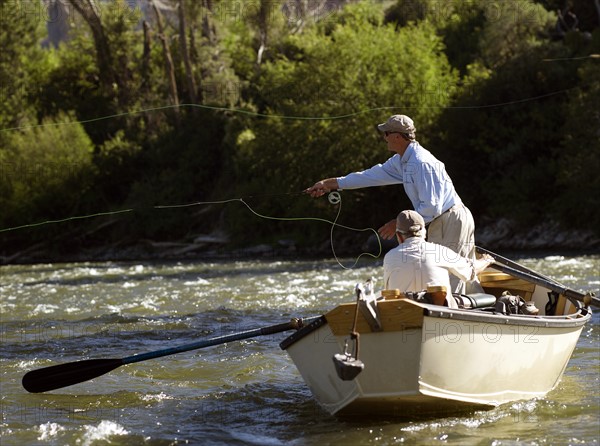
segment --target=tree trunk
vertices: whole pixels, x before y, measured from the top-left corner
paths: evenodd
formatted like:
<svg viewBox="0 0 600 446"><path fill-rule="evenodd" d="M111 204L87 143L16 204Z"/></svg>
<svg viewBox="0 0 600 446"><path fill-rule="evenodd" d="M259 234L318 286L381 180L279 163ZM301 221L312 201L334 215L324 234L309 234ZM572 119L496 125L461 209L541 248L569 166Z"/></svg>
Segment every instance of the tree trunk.
<svg viewBox="0 0 600 446"><path fill-rule="evenodd" d="M103 87L110 91L114 90L114 85L120 86L119 77L114 68L110 47L104 31L99 12L93 0L69 0L74 9L81 15L90 28L93 36L100 81Z"/></svg>
<svg viewBox="0 0 600 446"><path fill-rule="evenodd" d="M213 8L214 6L212 0L202 0L202 4L201 8L206 10L206 12L202 12L202 34L211 44L215 44L216 32L213 21L210 16L213 12Z"/></svg>
<svg viewBox="0 0 600 446"><path fill-rule="evenodd" d="M186 76L189 100L191 104L196 104L196 86L193 74L192 67L190 60L190 55L188 49L186 31L186 26L184 4L184 0L179 0L179 5L178 9L179 15L179 33L181 50L184 61ZM192 110L195 114L195 109Z"/></svg>
<svg viewBox="0 0 600 446"><path fill-rule="evenodd" d="M257 19L258 23L259 35L259 47L257 52L256 65L258 71L263 59L264 51L266 50L268 42L269 10L271 3L269 0L261 0Z"/></svg>
<svg viewBox="0 0 600 446"><path fill-rule="evenodd" d="M150 29L148 24L145 19L143 22L143 36L144 40L143 45L142 68L142 85L141 87L142 91L147 91L150 86L150 63L151 41Z"/></svg>
<svg viewBox="0 0 600 446"><path fill-rule="evenodd" d="M179 117L179 104L176 79L174 66L168 42L164 33L164 29L162 21L162 16L155 4L153 0L150 0L152 6L156 17L158 30L158 36L161 41L165 62L166 73L168 81L169 93L174 109L175 118L177 127L179 127L180 120Z"/></svg>

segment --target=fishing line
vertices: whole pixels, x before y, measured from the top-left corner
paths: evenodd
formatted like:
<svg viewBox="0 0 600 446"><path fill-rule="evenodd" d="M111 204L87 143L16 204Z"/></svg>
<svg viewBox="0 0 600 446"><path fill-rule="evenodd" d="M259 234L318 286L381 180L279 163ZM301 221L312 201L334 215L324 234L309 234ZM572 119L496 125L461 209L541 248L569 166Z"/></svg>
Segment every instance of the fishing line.
<svg viewBox="0 0 600 446"><path fill-rule="evenodd" d="M46 127L90 123L108 119L176 108L192 107L210 110L243 114L255 117L307 121L329 121L345 119L371 112L398 109L396 110L429 109L481 109L501 107L533 101L560 94L569 92L580 87L580 85L566 89L547 93L532 97L524 98L500 103L479 105L465 106L385 106L370 108L340 115L330 116L308 116L286 115L270 114L235 108L188 103L180 104L175 104L125 112L104 116L82 120L38 124L6 128L0 129L0 132L5 132Z"/></svg>
<svg viewBox="0 0 600 446"><path fill-rule="evenodd" d="M569 61L578 60L589 59L600 58L600 54L588 54L590 55L576 57L560 58L551 58L543 59L541 60L545 62L564 61Z"/></svg>
<svg viewBox="0 0 600 446"><path fill-rule="evenodd" d="M32 228L49 224L53 224L66 222L74 220L79 220L103 216L115 215L124 213L135 212L134 208L103 212L85 215L69 217L63 219L51 220L1 229L0 228L0 233L18 230L28 228ZM220 204L232 201L238 201L243 199L235 199L219 201L205 202L197 202L186 204L153 206L152 209L160 209L179 208L195 206L205 204ZM281 194L266 194L250 196L248 197L269 196L294 195L294 193L283 193Z"/></svg>
<svg viewBox="0 0 600 446"><path fill-rule="evenodd" d="M382 245L379 235L375 229L371 228L355 228L337 223L341 213L342 203L341 194L336 191L328 193L328 201L333 205L339 205L335 219L333 221L317 217L275 217L262 214L253 209L243 198L235 198L223 200L211 201L203 201L183 204L167 205L157 205L152 207L152 209L167 209L186 208L196 206L218 204L225 204L235 202L240 202L253 214L260 218L278 221L318 221L331 224L330 237L331 248L335 261L344 269L351 269L356 266L361 257L366 256L377 258L382 254ZM371 253L365 252L361 253L350 267L343 265L337 256L334 246L333 233L336 226L345 229L358 232L372 231L375 235L379 246L379 251L376 255ZM61 223L76 220L134 212L134 208L98 213L86 215L70 217L65 219L51 220L8 228L0 229L0 233L19 230L21 229L38 227L44 225ZM270 196L295 195L304 194L304 192L298 192L294 193L268 194L249 196L247 198Z"/></svg>
<svg viewBox="0 0 600 446"><path fill-rule="evenodd" d="M372 228L357 229L337 224L337 221L341 212L342 203L341 194L336 191L328 193L328 201L333 205L339 204L338 212L334 221L331 226L330 235L330 244L333 255L337 263L344 269L351 269L355 267L362 256L365 255L375 258L379 258L382 253L382 245L378 232ZM339 226L343 228L355 231L365 231L370 230L375 234L379 247L379 251L377 255L366 252L361 253L355 260L355 262L349 267L344 266L339 260L335 252L333 240L333 233L335 226Z"/></svg>
<svg viewBox="0 0 600 446"><path fill-rule="evenodd" d="M118 214L132 212L135 210L133 209L122 209L124 210L111 211L92 214L80 216L69 217L64 219L54 220L49 220L41 222L13 227L2 229L0 229L0 233L5 232L18 230L27 228L31 228L45 225L50 224L61 223L69 221L76 220L91 218L101 216L105 216Z"/></svg>
<svg viewBox="0 0 600 446"><path fill-rule="evenodd" d="M373 258L378 258L382 253L382 245L379 235L375 229L371 228L354 228L337 223L337 221L341 213L341 207L342 201L340 192L334 191L328 194L328 201L333 205L339 205L337 213L334 221L316 217L275 217L262 214L256 211L242 198L236 198L218 201L208 201L177 205L155 206L156 209L168 209L189 207L198 205L223 204L234 202L241 202L253 214L263 219L279 221L319 221L331 224L330 237L330 243L333 256L337 263L344 269L351 269L356 266L361 257L365 256L369 256ZM343 265L337 256L334 246L333 233L336 226L353 231L360 232L371 231L375 234L379 247L379 251L376 255L366 252L361 253L350 267ZM273 194L276 195L293 195L293 192L288 194Z"/></svg>

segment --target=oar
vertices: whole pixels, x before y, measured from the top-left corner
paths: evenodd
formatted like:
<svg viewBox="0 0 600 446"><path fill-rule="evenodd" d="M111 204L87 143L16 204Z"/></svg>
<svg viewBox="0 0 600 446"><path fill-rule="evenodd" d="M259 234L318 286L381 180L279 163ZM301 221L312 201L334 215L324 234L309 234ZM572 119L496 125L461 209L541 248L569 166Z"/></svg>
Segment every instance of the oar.
<svg viewBox="0 0 600 446"><path fill-rule="evenodd" d="M25 374L22 380L23 387L28 391L34 393L43 392L65 387L92 379L105 374L123 365L134 363L188 351L245 339L277 333L300 328L321 317L321 316L302 319L293 319L289 322L255 329L218 337L165 349L126 357L119 359L91 359L56 365L31 371Z"/></svg>
<svg viewBox="0 0 600 446"><path fill-rule="evenodd" d="M522 279L547 288L565 296L582 302L587 306L591 304L600 308L600 299L596 298L594 293L590 293L584 294L566 287L557 282L546 280L536 275L533 275L513 268L500 263L495 263L490 265L490 267L506 273L514 277Z"/></svg>
<svg viewBox="0 0 600 446"><path fill-rule="evenodd" d="M563 285L559 282L536 271L528 268L514 261L476 245L476 250L481 253L490 255L497 262L491 267L502 265L508 268L505 272L516 276L515 271L525 274L522 278L546 287L566 296L583 302L587 305L591 304L600 307L600 299L596 298L594 293L590 293L584 294L568 288Z"/></svg>
<svg viewBox="0 0 600 446"><path fill-rule="evenodd" d="M554 283L560 285L558 281L526 267L514 261L476 245L476 250L481 253L490 255L496 262L526 273Z"/></svg>

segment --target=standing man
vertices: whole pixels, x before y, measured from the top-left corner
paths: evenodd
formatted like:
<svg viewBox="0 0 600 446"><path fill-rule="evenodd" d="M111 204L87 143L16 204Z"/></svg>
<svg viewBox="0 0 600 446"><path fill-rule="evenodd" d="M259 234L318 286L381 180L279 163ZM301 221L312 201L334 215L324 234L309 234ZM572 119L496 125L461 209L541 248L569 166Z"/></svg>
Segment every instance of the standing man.
<svg viewBox="0 0 600 446"><path fill-rule="evenodd" d="M383 134L389 151L395 154L384 163L376 165L364 171L351 173L342 177L323 179L304 191L316 198L332 190L343 189L353 189L402 183L406 193L414 208L423 218L427 226L428 241L448 247L462 256L475 259L474 221L470 211L463 203L456 191L443 163L437 159L415 140L416 129L412 119L404 115L393 115L384 123L378 125L378 130ZM378 229L380 234L385 240L394 238L396 230L396 220L393 219ZM452 279L453 292L464 292L458 280Z"/></svg>

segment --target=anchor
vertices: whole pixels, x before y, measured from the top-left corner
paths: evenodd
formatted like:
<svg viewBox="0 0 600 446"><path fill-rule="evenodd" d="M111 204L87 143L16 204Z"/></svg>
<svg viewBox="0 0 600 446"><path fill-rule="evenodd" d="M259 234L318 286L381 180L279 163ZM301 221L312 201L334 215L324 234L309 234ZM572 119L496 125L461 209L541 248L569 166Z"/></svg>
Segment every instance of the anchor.
<svg viewBox="0 0 600 446"><path fill-rule="evenodd" d="M370 278L365 285L357 284L355 288L357 299L353 326L350 334L350 338L345 340L344 350L344 354L335 354L332 359L334 363L337 375L341 380L348 381L354 380L364 369L365 365L359 358L359 340L360 334L356 331L359 309L362 296L366 288L366 294L372 294L373 287L373 283ZM348 350L349 339L354 342L354 352L352 355Z"/></svg>
<svg viewBox="0 0 600 446"><path fill-rule="evenodd" d="M355 379L357 375L363 371L364 367L364 363L357 358L358 348L358 333L356 333L357 336L355 340L355 356L353 357L347 350L348 340L346 340L343 354L335 354L333 357L333 361L335 365L337 376L344 381L350 381Z"/></svg>

